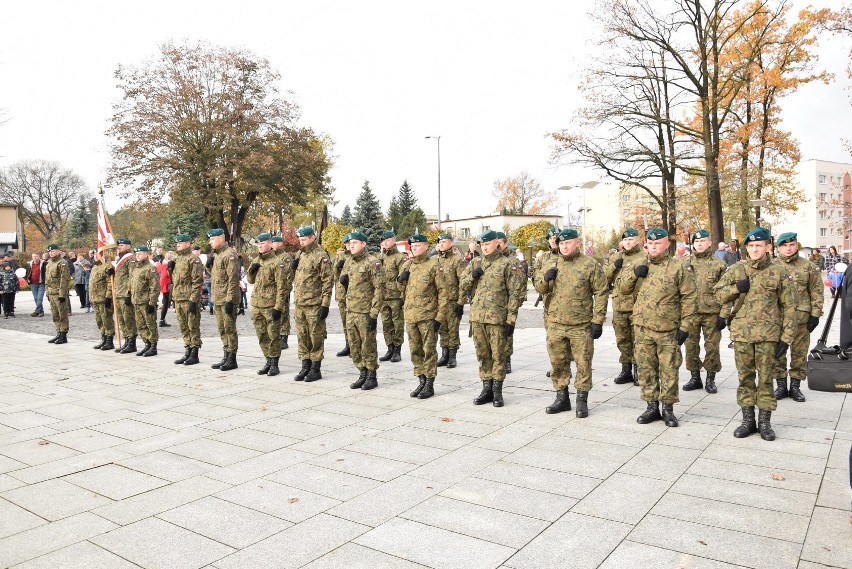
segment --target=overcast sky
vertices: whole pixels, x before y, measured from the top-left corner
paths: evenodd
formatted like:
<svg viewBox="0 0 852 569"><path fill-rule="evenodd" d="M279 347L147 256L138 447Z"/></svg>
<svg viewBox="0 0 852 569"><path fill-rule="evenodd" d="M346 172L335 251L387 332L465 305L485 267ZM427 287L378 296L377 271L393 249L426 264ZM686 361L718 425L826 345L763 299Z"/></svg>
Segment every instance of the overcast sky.
<svg viewBox="0 0 852 569"><path fill-rule="evenodd" d="M385 208L404 179L408 179L427 214L437 213L437 147L426 135L441 135L442 212L453 217L487 214L493 209L492 181L528 171L550 189L599 177L593 172L550 166L547 132L570 126L571 112L582 103L577 92L578 70L592 46L592 29L587 14L596 6L594 0L472 1L342 1L328 0L263 2L179 1L118 2L18 0L4 3L0 27L0 108L6 109L8 122L0 127L0 167L26 158L53 159L80 173L93 188L104 179L108 158L105 130L117 92L113 73L118 65L135 65L155 56L165 40L199 40L244 47L269 60L282 76L282 89L293 91L302 109L303 123L335 139L337 160L331 175L340 205L353 204L363 181L367 178ZM801 141L802 157L852 162L840 139L852 137L852 122L845 70L849 44L825 37L820 46L821 66L837 76L833 85L809 85L785 101L784 125ZM114 195L107 198L110 211L121 202ZM563 194L559 213L564 215L568 194Z"/></svg>

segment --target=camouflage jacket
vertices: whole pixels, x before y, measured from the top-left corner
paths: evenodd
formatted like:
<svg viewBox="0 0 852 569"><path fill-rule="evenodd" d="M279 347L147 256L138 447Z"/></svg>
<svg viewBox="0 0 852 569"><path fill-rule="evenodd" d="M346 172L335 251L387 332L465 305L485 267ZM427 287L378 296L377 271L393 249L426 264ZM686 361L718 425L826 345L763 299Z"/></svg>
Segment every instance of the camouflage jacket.
<svg viewBox="0 0 852 569"><path fill-rule="evenodd" d="M333 268L327 252L314 241L299 251L294 257L300 261L295 272L294 279L295 302L297 306L329 306L334 282Z"/></svg>
<svg viewBox="0 0 852 569"><path fill-rule="evenodd" d="M172 299L176 301L191 301L199 304L201 300L201 291L204 285L204 266L200 259L189 249L185 249L177 252L174 269L171 272L172 286Z"/></svg>
<svg viewBox="0 0 852 569"><path fill-rule="evenodd" d="M338 302L345 302L346 291L339 281L339 277L344 269L346 263L351 257L351 253L345 249L337 252L334 261L334 283L335 281L334 295Z"/></svg>
<svg viewBox="0 0 852 569"><path fill-rule="evenodd" d="M456 285L456 295L452 297L448 293L447 280L444 276L439 260L435 257L429 257L426 253L412 258L403 265L403 272L408 269L409 277L406 283L395 283L404 300L404 319L408 322L420 322L434 320L446 322L448 315L448 306L452 298L453 304L458 296Z"/></svg>
<svg viewBox="0 0 852 569"><path fill-rule="evenodd" d="M57 256L48 259L45 278L45 291L49 297L57 298L66 297L67 299L70 283L70 269L68 265L61 256Z"/></svg>
<svg viewBox="0 0 852 569"><path fill-rule="evenodd" d="M519 293L520 289L518 282L525 282L525 276L522 269L515 265L498 251L494 251L491 255L475 257L464 271L459 287L458 304L464 304L467 294L471 292L471 304L470 321L491 324L515 323L522 299ZM480 267L484 273L479 279L473 280L472 271Z"/></svg>
<svg viewBox="0 0 852 569"><path fill-rule="evenodd" d="M719 314L721 305L715 295L714 288L727 269L727 265L720 258L714 257L713 250L709 249L702 253L695 253L685 261L692 267L697 289L697 312L701 314Z"/></svg>
<svg viewBox="0 0 852 569"><path fill-rule="evenodd" d="M216 305L221 305L227 302L231 302L236 305L239 303L241 294L239 283L240 279L240 264L236 253L226 244L216 251L211 271L211 290L212 302Z"/></svg>
<svg viewBox="0 0 852 569"><path fill-rule="evenodd" d="M536 272L534 284L538 292L551 297L546 316L546 322L567 325L580 325L590 323L603 324L606 316L609 288L600 265L592 258L582 254L577 250L570 254L552 258ZM549 283L544 280L545 273L552 268L558 269L556 279Z"/></svg>
<svg viewBox="0 0 852 569"><path fill-rule="evenodd" d="M796 294L797 310L800 314L798 319L806 321L808 316L821 317L823 312L824 294L824 284L822 280L820 270L808 260L801 257L797 253L790 257L779 255L775 262L786 269L787 273L792 276Z"/></svg>
<svg viewBox="0 0 852 569"><path fill-rule="evenodd" d="M130 295L130 271L135 262L134 254L129 252L117 259L118 260L122 259L128 255L131 257L115 269L114 282L117 298L123 298Z"/></svg>
<svg viewBox="0 0 852 569"><path fill-rule="evenodd" d="M134 305L157 305L160 292L160 276L155 266L149 260L141 262L137 262L131 267L130 276L130 294L131 300Z"/></svg>
<svg viewBox="0 0 852 569"><path fill-rule="evenodd" d="M448 318L450 310L454 309L454 305L457 298L461 279L465 269L465 264L461 258L451 250L439 253L434 257L437 261L440 275L443 281L444 293L447 299L446 303L439 303L439 310L445 318Z"/></svg>
<svg viewBox="0 0 852 569"><path fill-rule="evenodd" d="M285 282L284 259L270 250L253 260L249 268L254 264L261 265L256 272L247 271L247 279L249 283L254 285L252 292L250 303L252 307L261 309L273 308L283 312L285 301Z"/></svg>
<svg viewBox="0 0 852 569"><path fill-rule="evenodd" d="M538 258L534 258L531 268L531 278L534 284L540 273L547 269L544 267L552 267L555 261L559 257L559 253L558 249L551 249L546 251ZM540 293L544 302L543 307L545 315L546 315L551 299L551 293Z"/></svg>
<svg viewBox="0 0 852 569"><path fill-rule="evenodd" d="M526 301L527 285L528 279L520 260L507 249L502 253L504 257L508 259L512 264L513 269L518 273L515 282L521 303L522 304Z"/></svg>
<svg viewBox="0 0 852 569"><path fill-rule="evenodd" d="M395 246L383 252L382 257L386 287L386 295L384 300L393 300L402 298L402 294L396 286L398 277L402 270L402 266L407 260L407 255L399 252Z"/></svg>
<svg viewBox="0 0 852 569"><path fill-rule="evenodd" d="M759 261L743 260L731 266L714 289L718 300L722 305L721 317L729 318L730 335L733 341L750 342L775 342L781 340L788 344L792 344L796 306L796 295L793 279L779 263L773 262L769 254ZM736 285L737 281L746 279L750 280L749 291L742 296L738 291ZM731 318L732 311L738 303L738 309Z"/></svg>
<svg viewBox="0 0 852 569"><path fill-rule="evenodd" d="M272 250L279 260L279 266L284 266L285 305L286 304L293 289L294 276L294 272L291 267L291 263L294 257L294 256L282 248L276 251Z"/></svg>
<svg viewBox="0 0 852 569"><path fill-rule="evenodd" d="M90 273L89 286L89 297L92 302L103 302L108 298L112 299L112 279L105 273L110 265L97 259Z"/></svg>
<svg viewBox="0 0 852 569"><path fill-rule="evenodd" d="M637 244L632 250L619 252L611 256L604 268L604 274L612 290L612 302L613 310L617 312L632 312L636 296L637 291L631 294L624 294L622 291L622 282L625 276L632 275L632 268L637 265L645 262L646 256L641 244ZM623 264L621 268L616 268L615 263L618 258L623 259Z"/></svg>
<svg viewBox="0 0 852 569"><path fill-rule="evenodd" d="M679 329L686 330L691 329L697 308L696 295L696 286L692 268L678 260L671 258L667 252L657 256L644 255L629 264L625 263L618 281L620 285L620 295L635 295L633 310L634 325L642 326L658 332L667 332ZM644 264L648 265L648 277L641 279L636 277L633 268Z"/></svg>
<svg viewBox="0 0 852 569"><path fill-rule="evenodd" d="M357 254L350 256L343 269L341 275L347 275L349 280L346 290L346 313L369 314L371 318L378 318L385 293L385 277L381 260L370 254L365 249Z"/></svg>

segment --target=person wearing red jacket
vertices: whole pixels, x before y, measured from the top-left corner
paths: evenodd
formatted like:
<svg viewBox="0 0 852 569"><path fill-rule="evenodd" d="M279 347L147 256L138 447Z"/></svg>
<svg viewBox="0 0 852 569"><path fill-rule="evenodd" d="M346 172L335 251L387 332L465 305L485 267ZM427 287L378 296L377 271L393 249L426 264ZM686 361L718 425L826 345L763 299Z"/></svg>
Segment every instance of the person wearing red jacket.
<svg viewBox="0 0 852 569"><path fill-rule="evenodd" d="M156 263L157 269L160 275L160 290L162 294L162 303L160 317L159 327L170 327L171 325L165 322L165 317L171 302L171 295L172 283L169 271L169 268L174 266L176 255L174 251L168 251L165 256L162 262Z"/></svg>

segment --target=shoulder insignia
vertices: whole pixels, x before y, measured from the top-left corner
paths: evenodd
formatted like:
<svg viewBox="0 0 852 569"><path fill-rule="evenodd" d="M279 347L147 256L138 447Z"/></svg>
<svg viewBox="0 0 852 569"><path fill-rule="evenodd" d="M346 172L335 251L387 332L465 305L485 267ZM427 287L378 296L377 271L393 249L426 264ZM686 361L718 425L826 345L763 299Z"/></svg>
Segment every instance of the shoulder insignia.
<svg viewBox="0 0 852 569"><path fill-rule="evenodd" d="M234 262L235 258L234 256L230 256L229 258L232 262L233 260Z"/></svg>
<svg viewBox="0 0 852 569"><path fill-rule="evenodd" d="M693 272L693 266L691 265L687 265L687 271L692 272Z"/></svg>
<svg viewBox="0 0 852 569"><path fill-rule="evenodd" d="M789 281L793 281L794 279L793 275L788 273L787 278Z"/></svg>
<svg viewBox="0 0 852 569"><path fill-rule="evenodd" d="M376 261L375 264L376 267L381 267L382 264L381 261Z"/></svg>
<svg viewBox="0 0 852 569"><path fill-rule="evenodd" d="M328 263L329 261L327 257L322 257L321 262L324 263Z"/></svg>

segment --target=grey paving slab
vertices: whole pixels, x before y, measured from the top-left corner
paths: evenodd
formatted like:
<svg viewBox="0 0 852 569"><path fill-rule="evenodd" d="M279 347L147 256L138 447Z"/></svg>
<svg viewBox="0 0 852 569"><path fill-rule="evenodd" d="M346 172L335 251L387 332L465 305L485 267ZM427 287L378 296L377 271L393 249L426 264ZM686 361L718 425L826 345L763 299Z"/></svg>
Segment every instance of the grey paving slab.
<svg viewBox="0 0 852 569"><path fill-rule="evenodd" d="M819 506L838 509L849 509L850 503L852 503L852 489L850 489L850 483L849 466L843 469L826 468L816 503Z"/></svg>
<svg viewBox="0 0 852 569"><path fill-rule="evenodd" d="M794 514L801 516L811 516L816 499L814 494L729 480L725 480L689 474L684 474L675 482L670 491L674 493L743 505L761 509Z"/></svg>
<svg viewBox="0 0 852 569"><path fill-rule="evenodd" d="M310 454L288 448L284 448L256 456L206 474L210 477L234 485L239 484L262 477L287 467L301 462L310 458Z"/></svg>
<svg viewBox="0 0 852 569"><path fill-rule="evenodd" d="M206 438L202 438L169 447L165 450L175 454L222 467L231 465L259 455L258 451Z"/></svg>
<svg viewBox="0 0 852 569"><path fill-rule="evenodd" d="M303 440L312 438L336 430L332 428L293 420L287 416L277 417L251 424L252 429L258 430Z"/></svg>
<svg viewBox="0 0 852 569"><path fill-rule="evenodd" d="M702 454L702 458L766 467L774 469L801 472L813 474L820 474L825 470L827 459L786 453L768 448L761 449L732 447L715 444L706 449Z"/></svg>
<svg viewBox="0 0 852 569"><path fill-rule="evenodd" d="M115 500L120 500L167 485L169 481L134 470L113 464L109 464L66 476L62 480Z"/></svg>
<svg viewBox="0 0 852 569"><path fill-rule="evenodd" d="M173 482L215 471L217 467L213 465L164 451L156 451L139 455L119 461L115 464Z"/></svg>
<svg viewBox="0 0 852 569"><path fill-rule="evenodd" d="M124 419L122 420L100 424L91 427L93 430L129 440L134 441L168 433L170 429L131 419Z"/></svg>
<svg viewBox="0 0 852 569"><path fill-rule="evenodd" d="M379 481L305 463L300 463L263 477L281 484L305 490L339 500L344 501L349 500L380 485Z"/></svg>
<svg viewBox="0 0 852 569"><path fill-rule="evenodd" d="M28 465L24 463L5 456L0 455L0 474L4 474L12 471L27 467Z"/></svg>
<svg viewBox="0 0 852 569"><path fill-rule="evenodd" d="M243 427L226 431L208 438L216 441L223 442L261 452L270 452L282 448L287 447L300 441L298 439Z"/></svg>
<svg viewBox="0 0 852 569"><path fill-rule="evenodd" d="M350 542L333 550L312 562L304 566L304 569L338 569L342 567L349 569L423 569L427 566L422 565Z"/></svg>
<svg viewBox="0 0 852 569"><path fill-rule="evenodd" d="M83 541L15 566L15 569L138 569L140 566L130 562L88 541Z"/></svg>
<svg viewBox="0 0 852 569"><path fill-rule="evenodd" d="M345 450L386 458L403 462L407 462L417 465L426 465L447 454L447 451L433 447L374 437L367 437L347 446Z"/></svg>
<svg viewBox="0 0 852 569"><path fill-rule="evenodd" d="M501 483L579 499L585 496L601 483L601 479L571 474L563 472L508 462L501 460L475 473L474 477L481 478Z"/></svg>
<svg viewBox="0 0 852 569"><path fill-rule="evenodd" d="M817 507L814 511L801 555L801 559L836 567L841 567L845 569L852 567L852 520L848 509L842 510L830 508Z"/></svg>
<svg viewBox="0 0 852 569"><path fill-rule="evenodd" d="M195 416L175 412L169 409L166 409L140 415L136 420L169 429L178 430L201 424L206 422L206 420Z"/></svg>
<svg viewBox="0 0 852 569"><path fill-rule="evenodd" d="M95 544L121 557L148 569L198 569L233 552L232 548L157 518L151 517L89 539Z"/></svg>
<svg viewBox="0 0 852 569"><path fill-rule="evenodd" d="M370 478L384 482L389 481L416 468L414 464L342 450L338 450L328 454L311 459L310 463L315 465Z"/></svg>
<svg viewBox="0 0 852 569"><path fill-rule="evenodd" d="M375 527L391 519L445 489L449 484L408 476L401 476L345 502L329 510L330 514L369 526Z"/></svg>
<svg viewBox="0 0 852 569"><path fill-rule="evenodd" d="M726 563L679 552L625 540L611 553L600 567L600 569L649 569L672 568L695 569L733 569L740 566Z"/></svg>
<svg viewBox="0 0 852 569"><path fill-rule="evenodd" d="M116 527L113 523L90 513L82 513L61 520L20 532L10 536L0 539L0 567L8 567L29 560L74 544L111 530Z"/></svg>
<svg viewBox="0 0 852 569"><path fill-rule="evenodd" d="M456 568L462 566L473 569L498 567L506 559L514 553L514 549L416 522L397 518L389 521L357 538L355 543L412 561L440 569Z"/></svg>
<svg viewBox="0 0 852 569"><path fill-rule="evenodd" d="M792 471L732 463L702 458L698 458L688 469L688 473L725 480L729 480L812 493L817 495L821 481L821 476Z"/></svg>
<svg viewBox="0 0 852 569"><path fill-rule="evenodd" d="M620 468L619 473L630 474L667 481L673 482L691 466L702 452L696 449L655 444L651 444L644 448L629 461Z"/></svg>
<svg viewBox="0 0 852 569"><path fill-rule="evenodd" d="M679 427L667 429L661 433L654 439L654 443L669 446L688 448L700 450L706 449L725 428L724 426L687 421L681 421Z"/></svg>
<svg viewBox="0 0 852 569"><path fill-rule="evenodd" d="M452 483L463 479L505 457L507 453L488 449L471 446L467 446L451 452L433 460L427 464L411 471L410 475L424 478Z"/></svg>
<svg viewBox="0 0 852 569"><path fill-rule="evenodd" d="M35 412L31 411L22 411L13 413L5 413L0 416L0 424L16 429L20 430L43 426L58 422L59 420L53 417Z"/></svg>
<svg viewBox="0 0 852 569"><path fill-rule="evenodd" d="M54 521L87 511L112 502L108 497L82 488L61 479L53 479L42 482L25 486L2 493L1 497L49 521Z"/></svg>
<svg viewBox="0 0 852 569"><path fill-rule="evenodd" d="M555 521L576 504L576 500L567 497L516 486L506 485L489 480L469 478L464 480L441 492L442 496L476 504L551 522Z"/></svg>
<svg viewBox="0 0 852 569"><path fill-rule="evenodd" d="M300 522L337 505L340 501L301 489L288 486L264 479L258 479L217 493L215 497L296 523Z"/></svg>
<svg viewBox="0 0 852 569"><path fill-rule="evenodd" d="M624 523L635 524L641 520L664 495L671 485L669 481L654 479L619 473L615 473L599 485L573 507L572 512Z"/></svg>
<svg viewBox="0 0 852 569"><path fill-rule="evenodd" d="M512 452L523 447L542 436L550 433L553 429L545 426L513 423L509 425L480 438L472 444L475 446L503 452Z"/></svg>
<svg viewBox="0 0 852 569"><path fill-rule="evenodd" d="M385 431L380 434L380 438L384 438L428 446L448 450L454 450L475 442L477 439L473 437L427 429L418 428L411 426L405 425Z"/></svg>
<svg viewBox="0 0 852 569"><path fill-rule="evenodd" d="M128 453L113 449L104 449L92 452L80 454L67 458L24 469L14 471L14 477L26 483L35 483L87 470L115 462L130 457Z"/></svg>
<svg viewBox="0 0 852 569"><path fill-rule="evenodd" d="M0 447L0 454L19 462L30 466L34 466L51 462L79 455L80 452L71 448L41 438L16 443Z"/></svg>
<svg viewBox="0 0 852 569"><path fill-rule="evenodd" d="M0 498L0 538L4 538L11 535L46 524L46 520L19 506L5 499Z"/></svg>
<svg viewBox="0 0 852 569"><path fill-rule="evenodd" d="M451 434L462 435L469 437L482 437L498 429L497 426L468 421L458 420L452 417L450 412L439 416L429 416L416 420L408 425L416 429L429 429Z"/></svg>
<svg viewBox="0 0 852 569"><path fill-rule="evenodd" d="M73 449L80 452L90 452L123 444L127 442L127 439L113 436L90 429L77 429L79 430L68 431L48 436L44 440Z"/></svg>

